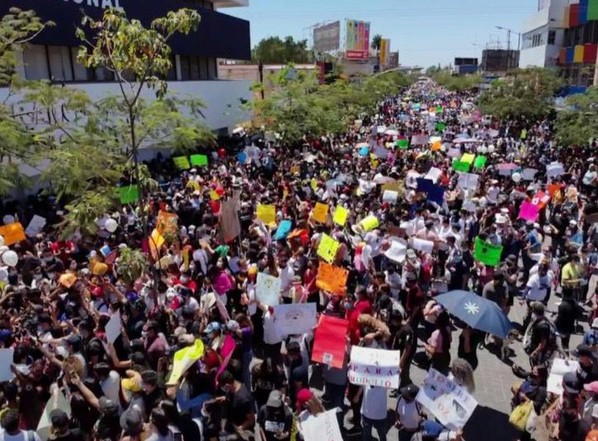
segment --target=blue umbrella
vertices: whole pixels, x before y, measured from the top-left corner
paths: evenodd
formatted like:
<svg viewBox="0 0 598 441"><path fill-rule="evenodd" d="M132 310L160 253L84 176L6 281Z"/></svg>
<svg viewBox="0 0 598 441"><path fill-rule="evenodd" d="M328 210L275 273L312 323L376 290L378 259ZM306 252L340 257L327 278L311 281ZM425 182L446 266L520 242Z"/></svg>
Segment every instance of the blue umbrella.
<svg viewBox="0 0 598 441"><path fill-rule="evenodd" d="M435 300L440 304L451 314L475 329L483 331L501 338L505 338L513 327L511 322L498 305L492 301L479 296L473 293L461 290L455 290L435 297Z"/></svg>

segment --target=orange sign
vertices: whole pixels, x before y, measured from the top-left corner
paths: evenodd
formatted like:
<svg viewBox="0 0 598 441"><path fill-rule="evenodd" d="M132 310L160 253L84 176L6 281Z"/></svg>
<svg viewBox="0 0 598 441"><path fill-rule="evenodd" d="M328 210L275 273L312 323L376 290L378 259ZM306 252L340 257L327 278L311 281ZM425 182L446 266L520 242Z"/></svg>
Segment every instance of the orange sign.
<svg viewBox="0 0 598 441"><path fill-rule="evenodd" d="M316 282L316 286L321 289L338 295L344 296L347 290L346 285L348 275L348 271L342 268L334 266L324 262L320 262Z"/></svg>
<svg viewBox="0 0 598 441"><path fill-rule="evenodd" d="M178 235L178 215L164 211L160 211L158 215L156 226L156 230L162 235L168 234L173 235Z"/></svg>
<svg viewBox="0 0 598 441"><path fill-rule="evenodd" d="M313 219L317 222L322 223L326 223L327 221L328 209L329 209L328 205L317 202L313 210Z"/></svg>
<svg viewBox="0 0 598 441"><path fill-rule="evenodd" d="M20 242L27 239L26 238L25 232L23 227L20 222L16 222L11 224L0 226L0 234L4 239L4 245L9 246Z"/></svg>

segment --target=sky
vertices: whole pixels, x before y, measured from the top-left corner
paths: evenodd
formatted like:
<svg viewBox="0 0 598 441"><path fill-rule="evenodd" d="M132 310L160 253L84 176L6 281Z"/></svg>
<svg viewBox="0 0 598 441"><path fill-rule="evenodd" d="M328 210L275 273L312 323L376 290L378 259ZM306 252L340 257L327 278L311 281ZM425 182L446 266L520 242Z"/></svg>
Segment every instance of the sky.
<svg viewBox="0 0 598 441"><path fill-rule="evenodd" d="M317 24L341 20L341 46L344 39L344 19L371 21L371 36L378 34L391 39L391 51L399 50L400 65L426 67L439 64L445 65L452 64L454 57L481 57L481 52L489 42L494 46L501 44L503 48L507 48L507 32L495 28L499 26L520 32L526 19L537 11L539 0L319 0L249 0L249 8L224 8L221 12L248 20L251 25L251 43L253 48L263 37L292 35L296 39L308 39L311 43L312 27ZM516 49L518 36L514 33L511 37L511 47Z"/></svg>

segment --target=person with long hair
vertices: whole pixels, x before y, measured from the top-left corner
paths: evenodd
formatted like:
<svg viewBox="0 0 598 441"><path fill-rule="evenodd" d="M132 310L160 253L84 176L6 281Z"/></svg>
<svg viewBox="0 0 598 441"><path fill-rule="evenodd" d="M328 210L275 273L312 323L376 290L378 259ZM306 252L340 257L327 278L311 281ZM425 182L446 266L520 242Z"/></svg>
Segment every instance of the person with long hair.
<svg viewBox="0 0 598 441"><path fill-rule="evenodd" d="M469 393L472 394L475 392L475 383L473 371L472 367L466 359L458 358L453 360L450 366L450 370L449 379L451 379L461 386L466 388Z"/></svg>
<svg viewBox="0 0 598 441"><path fill-rule="evenodd" d="M438 315L436 322L436 330L432 332L431 336L425 344L426 353L431 362L430 367L435 369L443 374L447 374L451 359L450 352L451 337L450 322L448 312L444 311Z"/></svg>

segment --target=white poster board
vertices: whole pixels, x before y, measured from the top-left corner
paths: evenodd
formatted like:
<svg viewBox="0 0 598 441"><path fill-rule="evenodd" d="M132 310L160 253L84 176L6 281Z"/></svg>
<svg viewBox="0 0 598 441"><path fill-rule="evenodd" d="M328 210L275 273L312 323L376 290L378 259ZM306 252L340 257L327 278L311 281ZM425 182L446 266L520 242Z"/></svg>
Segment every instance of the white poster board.
<svg viewBox="0 0 598 441"><path fill-rule="evenodd" d="M564 168L563 164L556 162L552 162L546 166L546 173L547 177L551 178L560 176L560 175L564 174Z"/></svg>
<svg viewBox="0 0 598 441"><path fill-rule="evenodd" d="M121 333L122 325L120 313L121 312L117 312L111 316L105 327L107 341L113 344L120 335Z"/></svg>
<svg viewBox="0 0 598 441"><path fill-rule="evenodd" d="M311 332L317 323L316 303L299 303L297 304L283 304L274 306L274 325L278 334L282 336L302 334Z"/></svg>
<svg viewBox="0 0 598 441"><path fill-rule="evenodd" d="M47 221L46 218L36 215L34 215L26 228L25 232L28 237L33 237L40 233L46 224Z"/></svg>
<svg viewBox="0 0 598 441"><path fill-rule="evenodd" d="M430 369L421 387L416 399L419 403L427 409L438 419L440 423L452 430L455 430L463 428L473 413L478 404L476 400L468 393L466 389L458 385L453 381L434 369Z"/></svg>
<svg viewBox="0 0 598 441"><path fill-rule="evenodd" d="M62 391L54 385L50 388L52 394L50 398L47 402L37 426L36 431L42 441L46 441L51 434L51 428L52 426L50 416L51 412L56 409L60 409L70 416L71 412L70 404Z"/></svg>
<svg viewBox="0 0 598 441"><path fill-rule="evenodd" d="M559 397L563 391L562 381L563 377L566 373L572 372L576 372L579 366L578 361L574 360L567 360L559 358L555 358L552 364L547 382L547 391L558 395Z"/></svg>
<svg viewBox="0 0 598 441"><path fill-rule="evenodd" d="M338 409L333 409L307 419L301 423L302 434L305 441L343 441L336 415Z"/></svg>
<svg viewBox="0 0 598 441"><path fill-rule="evenodd" d="M422 251L426 253L431 254L434 248L434 242L417 238L413 238L412 241L412 248L416 250Z"/></svg>
<svg viewBox="0 0 598 441"><path fill-rule="evenodd" d="M382 198L383 202L394 203L397 201L398 197L398 192L396 191L389 190L385 190Z"/></svg>
<svg viewBox="0 0 598 441"><path fill-rule="evenodd" d="M376 386L387 388L398 388L399 384L399 375L400 351L396 351L363 347L357 346L352 346L348 374L349 381L353 384L359 385Z"/></svg>
<svg viewBox="0 0 598 441"><path fill-rule="evenodd" d="M441 170L435 167L432 167L425 176L425 179L432 180L436 184L438 180L442 174Z"/></svg>
<svg viewBox="0 0 598 441"><path fill-rule="evenodd" d="M530 181L534 180L534 178L538 170L531 168L524 168L521 173L523 181L524 180Z"/></svg>
<svg viewBox="0 0 598 441"><path fill-rule="evenodd" d="M14 349L12 348L8 348L4 349L0 349L0 382L10 381L15 377L11 369L11 364L13 363L13 359Z"/></svg>
<svg viewBox="0 0 598 441"><path fill-rule="evenodd" d="M471 173L459 173L458 182L458 186L464 189L469 189L474 190L478 187L479 175Z"/></svg>
<svg viewBox="0 0 598 441"><path fill-rule="evenodd" d="M280 296L281 286L281 282L280 278L275 277L262 273L258 273L256 284L256 299L263 304L270 306L278 305Z"/></svg>
<svg viewBox="0 0 598 441"><path fill-rule="evenodd" d="M389 249L385 251L384 255L390 260L397 263L401 263L405 261L406 255L407 245L400 242L396 240L393 240Z"/></svg>

